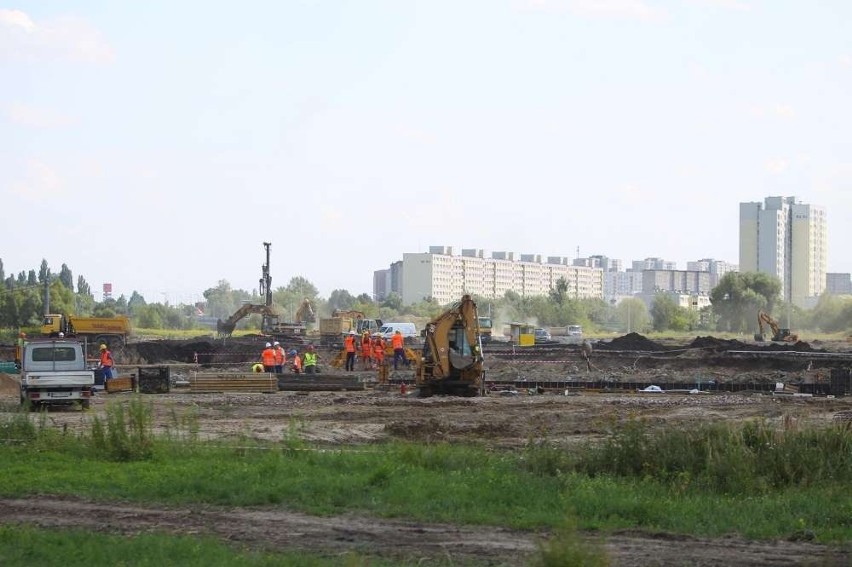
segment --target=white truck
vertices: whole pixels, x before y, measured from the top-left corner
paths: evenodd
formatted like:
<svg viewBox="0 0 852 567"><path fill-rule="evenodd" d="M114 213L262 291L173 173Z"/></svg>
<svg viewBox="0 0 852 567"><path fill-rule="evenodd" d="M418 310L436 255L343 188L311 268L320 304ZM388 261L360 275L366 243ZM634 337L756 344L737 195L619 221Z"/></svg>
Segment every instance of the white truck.
<svg viewBox="0 0 852 567"><path fill-rule="evenodd" d="M30 404L30 409L35 410L47 405L69 404L79 402L84 410L89 408L95 382L93 370L87 369L82 344L72 340L46 340L28 341L23 344L21 360L21 388L20 399L22 405Z"/></svg>

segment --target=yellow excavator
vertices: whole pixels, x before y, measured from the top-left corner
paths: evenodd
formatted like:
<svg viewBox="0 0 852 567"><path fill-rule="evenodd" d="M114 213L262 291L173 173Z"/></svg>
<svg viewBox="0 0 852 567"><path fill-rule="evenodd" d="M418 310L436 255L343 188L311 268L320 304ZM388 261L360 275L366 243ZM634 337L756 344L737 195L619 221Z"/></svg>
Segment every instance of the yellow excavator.
<svg viewBox="0 0 852 567"><path fill-rule="evenodd" d="M230 337L239 321L250 314L262 314L265 318L277 318L277 313L271 305L245 303L229 317L223 322L220 318L217 322L217 333L220 338Z"/></svg>
<svg viewBox="0 0 852 567"><path fill-rule="evenodd" d="M434 394L445 395L478 396L484 394L484 375L480 325L476 305L469 295L464 295L460 301L427 324L422 358L416 376L416 385L419 397L428 397Z"/></svg>
<svg viewBox="0 0 852 567"><path fill-rule="evenodd" d="M771 341L776 342L786 342L793 343L798 342L799 338L797 334L792 334L788 328L781 328L777 321L764 311L759 311L758 315L759 333L754 335L755 341L762 342L766 341L765 332L765 326L768 326L772 332L772 336Z"/></svg>

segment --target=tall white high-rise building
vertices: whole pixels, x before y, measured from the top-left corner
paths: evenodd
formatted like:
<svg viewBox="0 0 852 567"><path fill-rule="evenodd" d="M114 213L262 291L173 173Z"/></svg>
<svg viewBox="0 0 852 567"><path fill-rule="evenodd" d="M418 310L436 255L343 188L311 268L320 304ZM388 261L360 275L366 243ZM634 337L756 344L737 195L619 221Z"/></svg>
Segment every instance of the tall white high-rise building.
<svg viewBox="0 0 852 567"><path fill-rule="evenodd" d="M759 202L740 203L740 218L739 263L741 272L761 272L776 275L782 283L782 297L787 301L803 307L810 306L825 288L827 267L827 224L825 211L822 207L797 202L795 197L766 197L763 203Z"/></svg>

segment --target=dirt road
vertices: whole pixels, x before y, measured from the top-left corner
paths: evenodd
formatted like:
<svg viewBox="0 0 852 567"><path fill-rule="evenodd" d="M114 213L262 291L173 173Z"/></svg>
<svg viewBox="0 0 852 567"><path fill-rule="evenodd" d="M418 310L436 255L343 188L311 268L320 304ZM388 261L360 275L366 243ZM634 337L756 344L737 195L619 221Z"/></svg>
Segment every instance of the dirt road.
<svg viewBox="0 0 852 567"><path fill-rule="evenodd" d="M473 527L385 520L351 514L333 517L315 517L278 508L168 508L129 505L121 503L39 497L24 499L0 499L0 517L4 523L24 523L53 528L79 528L97 532L130 535L149 532L162 532L185 535L211 535L226 541L264 550L301 550L332 555L353 551L412 561L438 559L459 564L470 561L491 565L523 565L529 561L548 534L521 532L501 528ZM852 558L850 552L802 542L753 542L734 537L707 539L657 534L621 532L608 535L603 542L614 566L719 566L848 565Z"/></svg>

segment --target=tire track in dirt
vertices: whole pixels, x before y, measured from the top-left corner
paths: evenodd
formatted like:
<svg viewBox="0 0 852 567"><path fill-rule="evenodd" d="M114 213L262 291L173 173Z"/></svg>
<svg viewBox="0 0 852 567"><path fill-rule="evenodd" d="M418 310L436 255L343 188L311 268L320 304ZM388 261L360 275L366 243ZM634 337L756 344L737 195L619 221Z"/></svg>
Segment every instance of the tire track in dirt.
<svg viewBox="0 0 852 567"><path fill-rule="evenodd" d="M274 551L302 550L331 556L351 551L409 560L442 559L458 562L472 560L491 565L522 565L530 561L548 534L525 532L497 527L466 526L383 519L353 514L322 517L289 511L279 507L251 508L224 508L208 506L178 507L145 506L119 502L97 502L67 497L38 496L18 499L0 499L0 522L7 524L30 524L46 528L85 529L97 532L127 535L160 532L190 536L207 535L253 548ZM830 566L851 564L851 550L795 541L754 542L735 537L710 539L626 531L605 536L603 540L613 565L623 567L656 566L702 566L731 565L754 566L812 565ZM598 536L589 535L589 539L598 540Z"/></svg>

